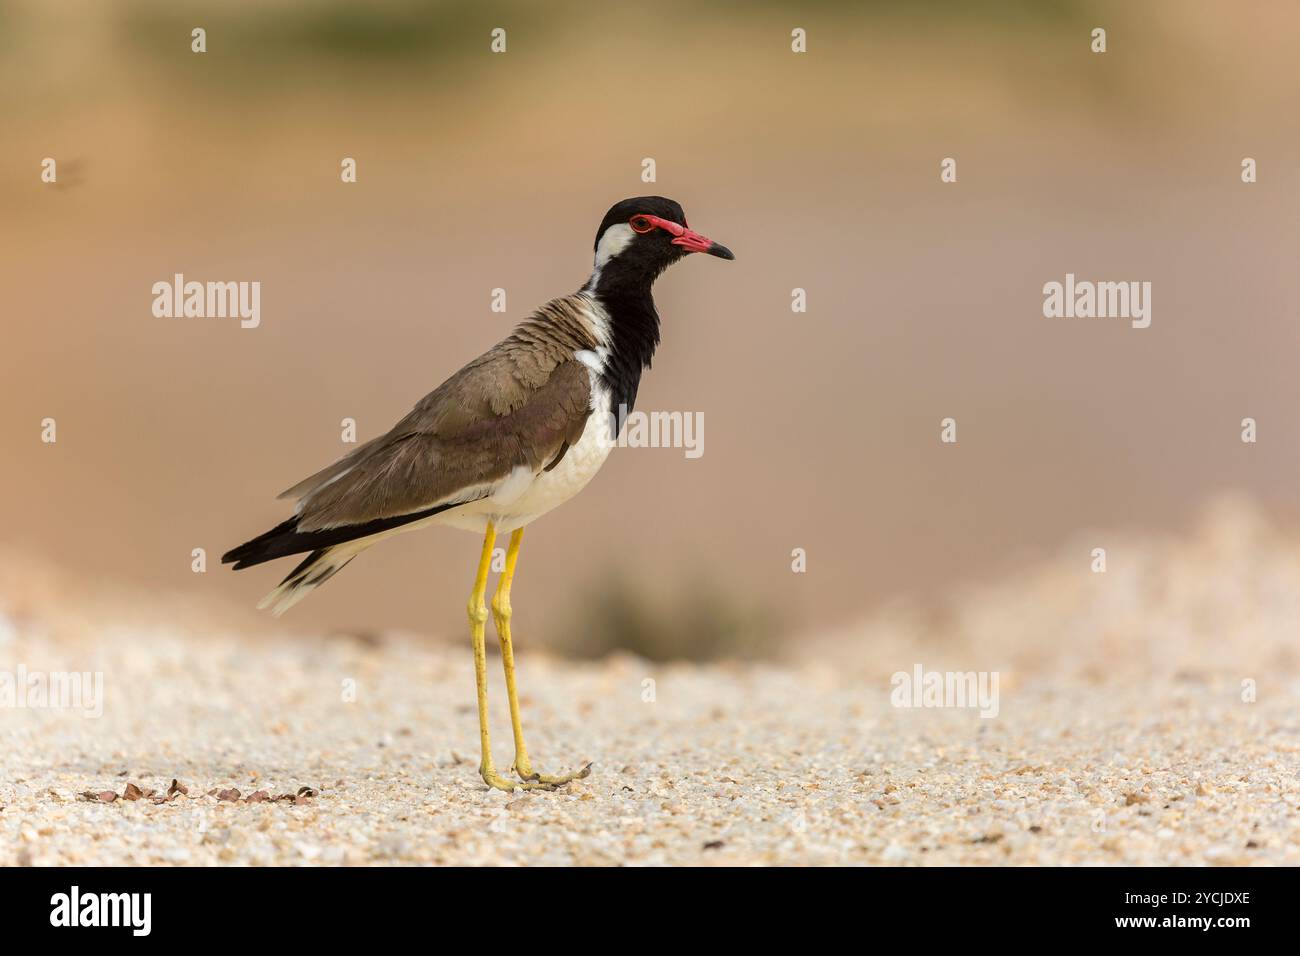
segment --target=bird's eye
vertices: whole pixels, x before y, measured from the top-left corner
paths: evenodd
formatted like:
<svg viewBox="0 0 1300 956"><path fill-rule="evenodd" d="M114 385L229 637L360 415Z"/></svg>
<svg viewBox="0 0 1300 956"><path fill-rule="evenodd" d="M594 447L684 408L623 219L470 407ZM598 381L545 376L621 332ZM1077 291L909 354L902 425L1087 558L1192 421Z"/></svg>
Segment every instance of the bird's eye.
<svg viewBox="0 0 1300 956"><path fill-rule="evenodd" d="M635 232L643 234L647 233L653 229L654 225L649 218L643 215L633 216L629 223L631 227Z"/></svg>

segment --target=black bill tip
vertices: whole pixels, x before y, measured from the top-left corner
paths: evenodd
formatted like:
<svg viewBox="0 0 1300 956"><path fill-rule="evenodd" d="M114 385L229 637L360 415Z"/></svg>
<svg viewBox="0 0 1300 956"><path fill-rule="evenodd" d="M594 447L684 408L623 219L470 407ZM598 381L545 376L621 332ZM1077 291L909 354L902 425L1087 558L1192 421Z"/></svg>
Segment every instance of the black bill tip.
<svg viewBox="0 0 1300 956"><path fill-rule="evenodd" d="M735 256L728 248L716 242L712 242L707 250L707 254L727 260L734 260Z"/></svg>

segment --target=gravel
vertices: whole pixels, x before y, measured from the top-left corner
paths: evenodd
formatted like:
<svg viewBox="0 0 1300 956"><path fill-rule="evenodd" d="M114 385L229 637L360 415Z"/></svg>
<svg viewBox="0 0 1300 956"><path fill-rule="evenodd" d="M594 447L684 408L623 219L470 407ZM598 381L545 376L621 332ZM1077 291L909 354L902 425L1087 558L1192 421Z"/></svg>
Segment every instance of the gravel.
<svg viewBox="0 0 1300 956"><path fill-rule="evenodd" d="M1110 688L1029 684L1018 689L995 720L967 711L893 709L887 691L824 668L654 666L627 658L584 667L533 655L521 661L534 759L547 770L595 761L592 776L555 793L489 792L478 779L472 668L468 652L408 645L362 647L343 642L233 650L220 644L154 640L148 654L118 646L94 662L106 672L106 707L100 720L62 711L10 711L0 769L0 862L8 864L443 864L1206 863L1300 863L1295 710L1282 702L1242 705L1232 687L1183 682ZM128 782L164 793L174 777L190 791L167 802L84 800L83 791L123 791ZM304 786L317 792L297 801L219 801L209 790L295 794ZM499 764L510 759L508 724L494 726ZM357 680L357 702L342 702L343 680ZM642 700L646 679L655 680L654 701Z"/></svg>
<svg viewBox="0 0 1300 956"><path fill-rule="evenodd" d="M0 614L0 669L99 671L104 675L103 716L88 718L75 709L0 709L0 863L44 865L664 864L1300 864L1300 730L1293 594L1300 593L1300 548L1263 528L1254 514L1227 508L1186 541L1112 540L1112 570L1094 577L1074 547L1031 572L956 596L944 616L903 606L886 609L839 633L810 636L786 662L759 664L654 664L627 656L582 664L550 657L521 638L519 666L530 749L538 768L552 772L594 762L592 775L555 793L491 792L479 780L472 663L467 643L393 636L376 639L253 637L212 626L114 625L81 620L75 633L32 612ZM987 719L971 708L902 708L891 704L891 675L916 665L1000 671L998 715ZM497 765L508 767L512 753L498 660L490 659ZM129 783L145 796L122 799Z"/></svg>

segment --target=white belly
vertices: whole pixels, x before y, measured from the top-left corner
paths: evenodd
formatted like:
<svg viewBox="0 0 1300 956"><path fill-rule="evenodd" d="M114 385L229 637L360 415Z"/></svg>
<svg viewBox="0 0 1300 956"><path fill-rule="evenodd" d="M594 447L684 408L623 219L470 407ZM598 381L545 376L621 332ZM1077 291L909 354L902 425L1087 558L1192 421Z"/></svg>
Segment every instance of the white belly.
<svg viewBox="0 0 1300 956"><path fill-rule="evenodd" d="M509 478L493 496L470 503L437 516L434 521L439 524L480 533L485 531L488 520L492 520L498 533L510 532L527 524L571 498L585 486L603 465L614 445L610 436L609 397L607 391L594 392L593 411L578 442L571 446L554 468L536 475L520 475Z"/></svg>
<svg viewBox="0 0 1300 956"><path fill-rule="evenodd" d="M588 301L588 314L594 335L600 344L596 349L575 352L573 357L587 366L590 377L592 410L579 441L571 446L553 469L534 474L520 468L498 486L490 496L443 513L431 519L436 523L479 533L485 532L488 521L492 521L498 533L510 532L527 524L573 497L592 479L612 450L616 436L611 415L611 394L601 383L601 373L609 354L610 332L609 317L597 300Z"/></svg>

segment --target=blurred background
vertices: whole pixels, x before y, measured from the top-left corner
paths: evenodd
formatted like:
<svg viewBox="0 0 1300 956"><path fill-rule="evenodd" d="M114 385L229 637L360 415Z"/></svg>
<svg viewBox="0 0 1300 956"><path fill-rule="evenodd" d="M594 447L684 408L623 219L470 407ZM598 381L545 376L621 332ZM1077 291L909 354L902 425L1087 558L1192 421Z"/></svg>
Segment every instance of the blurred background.
<svg viewBox="0 0 1300 956"><path fill-rule="evenodd" d="M736 250L736 263L688 260L657 286L664 341L638 395L640 409L704 412L705 455L690 461L677 449L620 449L582 496L531 526L515 591L520 639L583 655L621 646L655 658L773 654L900 600L940 606L955 589L1067 554L1085 571L1100 528L1153 536L1190 527L1205 501L1233 489L1258 520L1293 529L1300 458L1294 280L1300 104L1294 48L1300 10L1293 2L956 2L763 4L347 3L330 0L84 3L0 0L0 287L3 291L0 538L12 599L24 568L53 569L58 589L111 590L225 614L251 628L460 634L478 542L450 529L402 536L372 551L276 625L250 609L288 570L288 563L231 575L218 556L285 516L274 494L343 454L340 420L354 417L361 442L383 432L419 398L547 299L577 289L589 272L593 231L611 203L649 192L680 200L694 227ZM188 279L262 282L261 328L224 320L154 318L151 285L181 271ZM1044 319L1041 287L1065 277L1153 283L1151 328L1105 319ZM940 419L958 420L958 444L939 443ZM1258 444L1239 441L1245 416L1259 421ZM1108 53L1089 51L1093 27L1107 28ZM1259 161L1259 183L1240 182L1245 156ZM508 290L508 314L490 311L492 288ZM939 182L942 158L957 159L958 182ZM342 158L357 159L358 182L340 183ZM58 160L58 184L41 183L43 158ZM190 53L191 29L207 30L207 53ZM57 419L58 444L40 442L45 417ZM208 572L191 572L191 549L206 548ZM807 54L790 52L794 27L807 30ZM495 27L507 30L507 53L488 50ZM808 312L791 312L793 288L807 289ZM792 549L807 549L807 573L791 572ZM643 158L656 160L657 182L640 181Z"/></svg>

